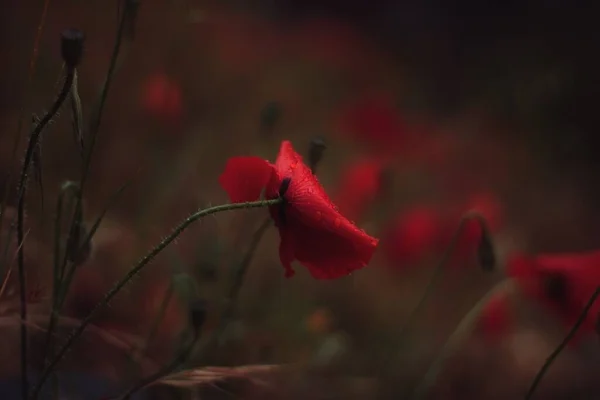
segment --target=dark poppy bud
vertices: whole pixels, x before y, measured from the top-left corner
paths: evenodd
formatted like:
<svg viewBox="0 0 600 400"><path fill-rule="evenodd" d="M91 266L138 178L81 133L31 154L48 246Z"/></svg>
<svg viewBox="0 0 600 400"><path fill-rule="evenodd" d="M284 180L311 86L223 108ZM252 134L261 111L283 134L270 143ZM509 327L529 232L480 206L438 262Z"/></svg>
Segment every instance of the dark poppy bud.
<svg viewBox="0 0 600 400"><path fill-rule="evenodd" d="M314 175L316 172L316 168L322 158L324 152L327 147L324 140L318 136L317 138L313 138L310 142L308 152L309 166Z"/></svg>
<svg viewBox="0 0 600 400"><path fill-rule="evenodd" d="M125 9L126 15L126 28L127 36L133 39L135 35L135 29L138 11L140 3L140 0L127 0L125 4L126 10Z"/></svg>
<svg viewBox="0 0 600 400"><path fill-rule="evenodd" d="M76 29L67 29L62 32L61 37L61 53L64 63L70 68L75 68L80 62L83 54L84 36L83 32Z"/></svg>
<svg viewBox="0 0 600 400"><path fill-rule="evenodd" d="M488 271L494 271L496 264L496 258L493 244L489 232L483 227L477 251L478 259L480 265L483 270Z"/></svg>
<svg viewBox="0 0 600 400"><path fill-rule="evenodd" d="M261 126L263 129L272 130L277 123L280 119L282 114L282 109L279 103L275 101L271 101L265 105L262 111L260 116Z"/></svg>
<svg viewBox="0 0 600 400"><path fill-rule="evenodd" d="M89 233L86 224L82 221L78 221L74 223L67 245L67 259L77 266L81 265L88 261L91 255L93 247L91 237L90 240L86 240Z"/></svg>
<svg viewBox="0 0 600 400"><path fill-rule="evenodd" d="M190 303L189 314L190 322L193 328L197 331L201 329L206 319L207 310L207 306L206 302L202 299L197 299Z"/></svg>
<svg viewBox="0 0 600 400"><path fill-rule="evenodd" d="M550 300L554 301L559 304L564 304L568 299L568 284L567 279L565 275L559 272L550 272L544 274L543 279L543 283L544 291L546 295Z"/></svg>
<svg viewBox="0 0 600 400"><path fill-rule="evenodd" d="M284 196L289 188L291 182L291 178L287 177L282 180L279 190L279 197L284 197Z"/></svg>

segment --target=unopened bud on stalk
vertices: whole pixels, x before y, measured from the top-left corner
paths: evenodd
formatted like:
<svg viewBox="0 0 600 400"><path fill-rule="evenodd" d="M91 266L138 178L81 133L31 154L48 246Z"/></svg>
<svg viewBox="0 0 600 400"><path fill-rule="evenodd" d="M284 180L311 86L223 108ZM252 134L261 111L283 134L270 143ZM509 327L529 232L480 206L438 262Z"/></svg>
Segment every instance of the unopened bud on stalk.
<svg viewBox="0 0 600 400"><path fill-rule="evenodd" d="M84 39L84 34L80 30L74 29L67 29L62 32L61 37L61 54L64 61L68 68L75 68L80 63L83 53Z"/></svg>
<svg viewBox="0 0 600 400"><path fill-rule="evenodd" d="M206 319L207 310L207 306L206 302L202 299L196 299L190 303L189 310L189 314L190 322L192 326L195 331L199 331L202 327Z"/></svg>
<svg viewBox="0 0 600 400"><path fill-rule="evenodd" d="M275 101L271 101L266 104L261 112L260 120L261 128L266 130L271 131L280 119L282 114L282 109L279 103Z"/></svg>
<svg viewBox="0 0 600 400"><path fill-rule="evenodd" d="M495 252L491 237L489 232L485 226L482 226L481 235L477 251L478 259L480 265L483 270L488 271L494 271L496 264L496 259Z"/></svg>
<svg viewBox="0 0 600 400"><path fill-rule="evenodd" d="M135 35L135 29L138 11L140 3L140 0L126 0L125 5L126 19L127 17L126 26L126 33L129 38L133 39Z"/></svg>
<svg viewBox="0 0 600 400"><path fill-rule="evenodd" d="M319 137L311 139L309 146L308 153L309 166L313 174L317 173L316 172L316 168L320 162L323 156L324 151L327 147L323 138Z"/></svg>
<svg viewBox="0 0 600 400"><path fill-rule="evenodd" d="M93 247L91 237L90 240L86 240L89 234L86 224L82 221L75 221L71 234L69 237L67 248L67 254L68 260L72 262L76 266L81 265L88 261L91 255Z"/></svg>
<svg viewBox="0 0 600 400"><path fill-rule="evenodd" d="M568 299L568 284L566 276L562 273L558 272L549 272L544 275L543 282L543 286L546 296L553 301L560 304L564 304Z"/></svg>

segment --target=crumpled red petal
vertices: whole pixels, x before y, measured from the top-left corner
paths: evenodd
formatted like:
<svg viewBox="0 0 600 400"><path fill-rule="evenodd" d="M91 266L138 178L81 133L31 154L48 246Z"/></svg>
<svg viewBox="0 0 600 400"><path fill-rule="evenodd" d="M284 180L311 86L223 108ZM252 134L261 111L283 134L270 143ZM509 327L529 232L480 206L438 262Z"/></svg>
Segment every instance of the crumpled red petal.
<svg viewBox="0 0 600 400"><path fill-rule="evenodd" d="M260 157L248 156L243 157L232 157L227 162L223 172L219 178L219 183L228 194L231 202L235 203L242 202L255 201L259 199L262 191L266 186L274 172L273 165Z"/></svg>
<svg viewBox="0 0 600 400"><path fill-rule="evenodd" d="M289 141L284 141L275 164L276 173L271 178L267 191L269 196L273 196L283 178L291 178L291 182L285 196L287 204L271 207L271 214L279 230L282 241L280 248L280 255L282 263L286 269L286 275L291 269L291 256L307 267L313 276L318 279L331 279L345 275L368 264L375 250L378 241L368 235L343 216L329 198L320 184L310 170L302 161L302 157L294 150ZM284 207L285 220L281 220L281 207Z"/></svg>

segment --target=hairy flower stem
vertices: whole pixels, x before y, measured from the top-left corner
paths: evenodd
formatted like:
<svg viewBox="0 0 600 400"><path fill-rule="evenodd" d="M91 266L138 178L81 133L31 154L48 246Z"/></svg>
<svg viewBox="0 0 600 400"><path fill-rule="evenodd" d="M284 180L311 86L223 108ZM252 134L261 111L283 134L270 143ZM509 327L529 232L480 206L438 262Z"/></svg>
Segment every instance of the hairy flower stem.
<svg viewBox="0 0 600 400"><path fill-rule="evenodd" d="M463 318L445 343L438 355L432 363L412 394L409 398L412 400L417 400L424 399L428 392L432 387L446 360L455 353L459 346L470 333L479 317L483 308L494 295L504 292L510 288L513 282L508 279L499 283L486 293L469 311Z"/></svg>
<svg viewBox="0 0 600 400"><path fill-rule="evenodd" d="M24 235L23 226L27 179L33 155L43 130L58 111L66 99L70 91L74 76L74 69L70 68L67 71L63 86L56 100L50 109L36 126L30 136L20 176L18 188L17 229L18 261L18 271L20 298L20 326L22 390L22 397L26 400L28 391L27 366L27 319L26 290L24 256L25 252L24 245Z"/></svg>
<svg viewBox="0 0 600 400"><path fill-rule="evenodd" d="M525 396L525 400L530 400L533 396L536 390L549 368L560 354L566 347L572 338L574 337L581 326L586 319L589 312L596 300L600 295L600 286L594 292L586 304L574 325L554 351L550 354L536 375L529 388Z"/></svg>
<svg viewBox="0 0 600 400"><path fill-rule="evenodd" d="M58 351L42 374L40 380L35 387L33 391L32 399L36 399L43 385L54 368L62 359L66 353L73 344L81 335L99 311L110 302L119 291L128 283L151 261L163 250L170 244L187 228L192 224L203 217L221 212L241 209L266 207L276 205L282 202L282 197L270 200L262 200L251 202L226 204L215 206L200 210L190 216L177 226L171 234L164 239L157 245L145 256L118 282L106 293L102 299L81 322L81 324L72 332L63 345Z"/></svg>

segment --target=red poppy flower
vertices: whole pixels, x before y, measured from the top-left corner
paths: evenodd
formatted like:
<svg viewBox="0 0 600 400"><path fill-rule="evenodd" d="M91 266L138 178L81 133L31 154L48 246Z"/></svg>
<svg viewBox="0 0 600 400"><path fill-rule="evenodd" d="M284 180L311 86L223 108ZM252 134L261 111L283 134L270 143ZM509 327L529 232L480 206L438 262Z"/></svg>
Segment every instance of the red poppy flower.
<svg viewBox="0 0 600 400"><path fill-rule="evenodd" d="M515 279L518 283L525 296L539 303L556 316L570 329L579 317L588 301L600 283L600 251L572 254L552 254L530 257L520 254L516 254L509 260L507 274ZM583 324L578 333L583 334L595 331L596 323L600 309L600 302L596 302L589 311Z"/></svg>
<svg viewBox="0 0 600 400"><path fill-rule="evenodd" d="M340 186L335 198L341 212L350 219L354 221L360 220L364 215L369 207L381 193L383 184L382 175L384 171L384 163L379 159L369 159L354 164L349 167L342 176Z"/></svg>
<svg viewBox="0 0 600 400"><path fill-rule="evenodd" d="M143 88L142 98L142 102L144 109L153 115L169 120L176 120L181 116L183 103L181 91L178 85L165 74L155 74L149 77Z"/></svg>
<svg viewBox="0 0 600 400"><path fill-rule="evenodd" d="M378 240L368 235L343 216L329 198L315 176L303 162L301 157L293 148L289 141L283 141L276 162L272 164L258 157L236 157L229 159L224 170L219 179L220 184L227 192L232 202L252 201L257 200L264 188L266 199L278 198L281 185L289 184L284 195L284 203L269 207L269 211L279 231L281 240L279 248L280 259L288 277L293 275L292 261L297 260L308 269L312 276L318 279L331 279L343 276L368 264L376 248Z"/></svg>
<svg viewBox="0 0 600 400"><path fill-rule="evenodd" d="M386 153L395 152L406 143L408 132L408 127L395 108L391 98L386 95L376 94L378 95L368 95L343 108L338 119L338 127L340 131L355 138L373 146L377 149Z"/></svg>
<svg viewBox="0 0 600 400"><path fill-rule="evenodd" d="M401 213L394 221L384 236L383 248L388 261L394 265L400 267L413 265L421 259L425 254L440 250L440 239L442 231L441 218L439 213L435 209L424 206L419 206Z"/></svg>

